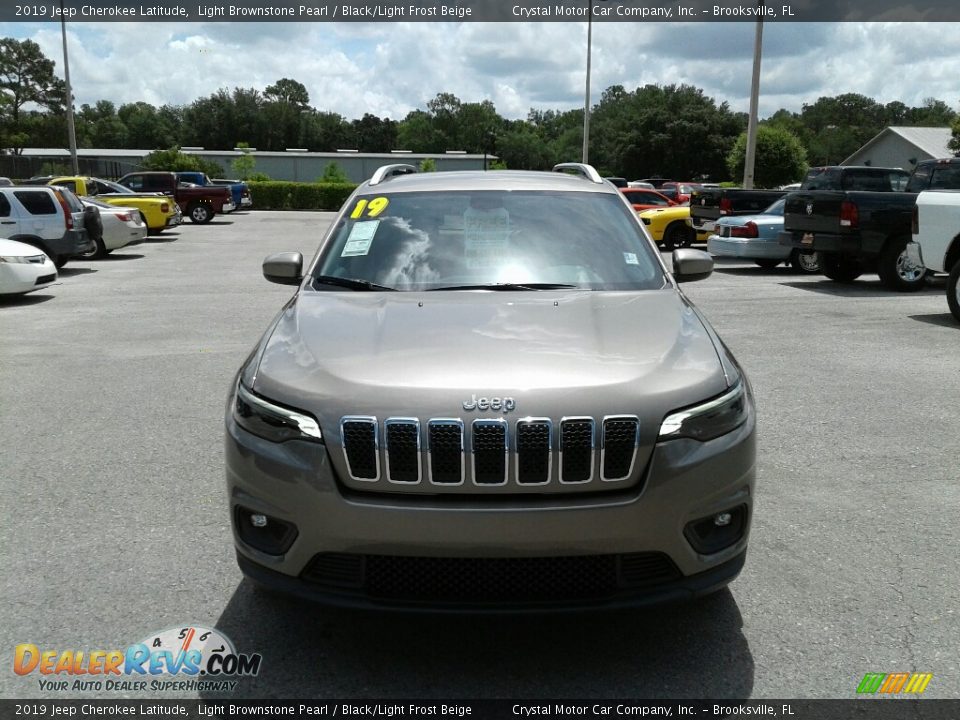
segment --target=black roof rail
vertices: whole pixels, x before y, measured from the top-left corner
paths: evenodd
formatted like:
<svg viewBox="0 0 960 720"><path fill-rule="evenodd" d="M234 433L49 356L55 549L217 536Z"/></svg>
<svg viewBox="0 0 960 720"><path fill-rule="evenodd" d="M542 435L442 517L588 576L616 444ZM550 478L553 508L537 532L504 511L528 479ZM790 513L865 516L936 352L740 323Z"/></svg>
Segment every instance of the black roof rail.
<svg viewBox="0 0 960 720"><path fill-rule="evenodd" d="M418 172L417 167L409 164L389 164L378 168L370 179L368 183L371 186L377 185L399 175L413 174Z"/></svg>
<svg viewBox="0 0 960 720"><path fill-rule="evenodd" d="M553 171L567 173L571 171L595 183L603 183L604 181L595 168L589 164L583 163L569 162L557 164L553 167Z"/></svg>

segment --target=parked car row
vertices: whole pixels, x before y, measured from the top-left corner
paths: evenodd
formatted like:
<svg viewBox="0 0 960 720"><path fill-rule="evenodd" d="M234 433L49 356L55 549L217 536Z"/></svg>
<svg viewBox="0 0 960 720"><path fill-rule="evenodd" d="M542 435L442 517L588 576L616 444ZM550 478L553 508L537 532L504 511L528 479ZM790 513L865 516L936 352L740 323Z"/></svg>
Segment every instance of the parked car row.
<svg viewBox="0 0 960 720"><path fill-rule="evenodd" d="M920 161L911 174L899 168L863 166L811 167L799 189L787 191L742 190L734 189L706 190L696 193L691 204L691 226L697 230L711 228L707 251L716 256L749 259L766 268L786 261L804 272L821 272L832 281L850 283L866 272L876 272L884 286L892 290L907 292L922 289L931 273L947 273L947 299L952 315L960 319L960 157ZM773 203L757 214L756 207L772 199Z"/></svg>

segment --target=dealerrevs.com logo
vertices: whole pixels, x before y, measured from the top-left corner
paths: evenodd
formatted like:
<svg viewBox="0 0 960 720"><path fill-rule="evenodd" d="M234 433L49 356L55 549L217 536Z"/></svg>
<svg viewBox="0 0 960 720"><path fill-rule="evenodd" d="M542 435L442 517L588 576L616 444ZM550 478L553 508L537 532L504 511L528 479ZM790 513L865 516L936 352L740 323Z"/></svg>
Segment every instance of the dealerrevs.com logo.
<svg viewBox="0 0 960 720"><path fill-rule="evenodd" d="M230 639L219 630L195 625L170 629L154 634L121 650L86 650L41 648L35 644L23 643L15 646L13 670L19 676L37 676L39 689L45 691L114 691L118 692L197 691L233 691L241 678L257 676L263 657L258 653L238 653Z"/></svg>

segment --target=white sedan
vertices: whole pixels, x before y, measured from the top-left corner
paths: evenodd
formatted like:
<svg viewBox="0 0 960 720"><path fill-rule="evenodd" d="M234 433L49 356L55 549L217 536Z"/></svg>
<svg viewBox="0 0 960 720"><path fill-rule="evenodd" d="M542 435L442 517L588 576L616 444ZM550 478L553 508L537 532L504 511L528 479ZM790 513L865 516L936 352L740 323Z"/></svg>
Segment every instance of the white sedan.
<svg viewBox="0 0 960 720"><path fill-rule="evenodd" d="M143 242L147 235L148 228L143 222L139 211L135 208L110 205L90 197L84 197L80 199L85 205L99 208L103 229L101 238L95 238L96 248L81 257L88 258L102 258L114 250Z"/></svg>
<svg viewBox="0 0 960 720"><path fill-rule="evenodd" d="M47 287L57 280L58 274L53 261L43 252L36 247L19 242L0 238L0 295L5 296L20 295Z"/></svg>

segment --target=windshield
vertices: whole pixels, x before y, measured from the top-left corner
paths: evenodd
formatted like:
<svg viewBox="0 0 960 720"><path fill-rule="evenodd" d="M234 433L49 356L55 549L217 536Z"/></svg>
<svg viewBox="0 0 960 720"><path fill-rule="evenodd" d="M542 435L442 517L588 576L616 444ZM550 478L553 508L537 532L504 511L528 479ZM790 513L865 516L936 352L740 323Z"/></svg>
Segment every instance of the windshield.
<svg viewBox="0 0 960 720"><path fill-rule="evenodd" d="M117 193L121 195L134 195L135 193L129 188L109 180L97 180L98 184L107 186L107 191L101 190L101 192L106 192Z"/></svg>
<svg viewBox="0 0 960 720"><path fill-rule="evenodd" d="M786 198L784 196L776 201L764 210L761 214L766 214L782 216L784 215L784 210Z"/></svg>
<svg viewBox="0 0 960 720"><path fill-rule="evenodd" d="M424 290L484 286L505 286L566 285L593 290L635 290L661 288L666 282L660 264L629 207L617 195L588 192L510 191L478 191L470 192L439 192L357 196L324 248L313 275L356 280L396 290Z"/></svg>

